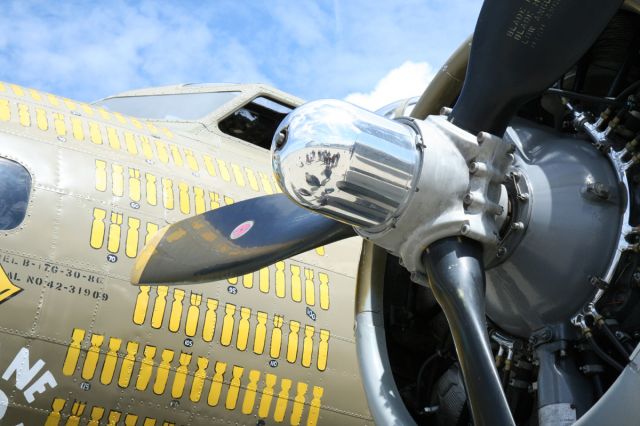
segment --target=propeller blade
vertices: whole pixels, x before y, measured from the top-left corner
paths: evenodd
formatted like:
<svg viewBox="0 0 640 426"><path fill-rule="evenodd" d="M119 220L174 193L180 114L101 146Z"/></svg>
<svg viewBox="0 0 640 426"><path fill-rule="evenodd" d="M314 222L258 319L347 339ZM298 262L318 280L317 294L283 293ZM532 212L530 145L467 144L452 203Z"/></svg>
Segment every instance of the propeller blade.
<svg viewBox="0 0 640 426"><path fill-rule="evenodd" d="M189 283L219 280L238 276L258 270L275 262L326 244L356 235L353 228L300 207L283 194L278 194L245 200L180 221L164 228L154 235L138 257L132 275L132 284L165 283Z"/></svg>
<svg viewBox="0 0 640 426"><path fill-rule="evenodd" d="M486 327L485 302L485 277L482 259L482 245L472 240L455 237L441 239L429 246L424 257L424 261L433 294L443 311L449 324L460 363L475 425L512 426L514 422L497 373Z"/></svg>
<svg viewBox="0 0 640 426"><path fill-rule="evenodd" d="M502 136L510 119L520 106L547 88L578 61L601 33L621 5L622 0L555 0L549 1L505 0L485 0L479 16L473 38L468 67L462 92L449 118L453 123L473 134L483 131Z"/></svg>

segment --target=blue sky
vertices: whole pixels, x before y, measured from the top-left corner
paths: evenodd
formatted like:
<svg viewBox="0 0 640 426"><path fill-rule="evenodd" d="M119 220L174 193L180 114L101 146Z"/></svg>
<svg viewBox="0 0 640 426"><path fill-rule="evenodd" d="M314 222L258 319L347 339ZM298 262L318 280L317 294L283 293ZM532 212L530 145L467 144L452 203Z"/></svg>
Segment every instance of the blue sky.
<svg viewBox="0 0 640 426"><path fill-rule="evenodd" d="M397 98L420 92L423 85L454 49L472 32L481 4L480 0L417 0L383 1L365 0L305 1L301 0L279 1L176 1L172 2L80 1L53 2L55 1L4 1L0 21L0 79L85 101L90 101L129 89L186 82L264 82L308 100L320 98L345 98L362 103L381 103L391 96Z"/></svg>

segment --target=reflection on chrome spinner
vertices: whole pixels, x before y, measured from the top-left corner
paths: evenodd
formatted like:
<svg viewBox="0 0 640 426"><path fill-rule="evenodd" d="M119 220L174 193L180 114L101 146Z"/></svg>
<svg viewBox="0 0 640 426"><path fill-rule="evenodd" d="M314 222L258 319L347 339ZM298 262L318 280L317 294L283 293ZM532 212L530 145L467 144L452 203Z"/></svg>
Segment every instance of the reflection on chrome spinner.
<svg viewBox="0 0 640 426"><path fill-rule="evenodd" d="M369 229L380 229L385 227L405 206L419 171L421 156L416 147L418 139L416 132L410 127L378 116L370 112L343 102L326 100L309 103L297 109L284 120L277 131L276 143L272 149L274 171L279 184L288 195L302 205L338 220Z"/></svg>

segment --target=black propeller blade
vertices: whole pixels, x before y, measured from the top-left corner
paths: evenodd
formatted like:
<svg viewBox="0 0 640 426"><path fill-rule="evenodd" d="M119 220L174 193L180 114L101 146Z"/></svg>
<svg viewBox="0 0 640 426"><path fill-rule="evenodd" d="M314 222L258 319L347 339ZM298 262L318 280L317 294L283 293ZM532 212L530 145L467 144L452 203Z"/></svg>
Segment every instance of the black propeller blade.
<svg viewBox="0 0 640 426"><path fill-rule="evenodd" d="M484 131L501 136L517 108L546 89L574 64L595 41L621 4L622 0L550 0L538 1L516 0L485 0L475 29L464 86L450 117L454 124L474 134Z"/></svg>
<svg viewBox="0 0 640 426"><path fill-rule="evenodd" d="M277 194L242 201L183 220L160 230L145 247L135 263L132 279L133 284L194 282L213 281L238 276L254 271L278 261L323 245L356 235L352 227L311 212L290 201L285 194Z"/></svg>
<svg viewBox="0 0 640 426"><path fill-rule="evenodd" d="M497 394L491 384L500 383L486 332L485 305L485 279L482 258L482 246L477 242L456 237L441 239L432 244L425 254L425 263L430 279L432 292L445 313L450 326L456 348L465 348L462 350L458 349L458 357L465 380L465 388L471 400L474 422L478 425L507 425L513 423L507 402L501 390ZM467 375L470 370L473 374Z"/></svg>

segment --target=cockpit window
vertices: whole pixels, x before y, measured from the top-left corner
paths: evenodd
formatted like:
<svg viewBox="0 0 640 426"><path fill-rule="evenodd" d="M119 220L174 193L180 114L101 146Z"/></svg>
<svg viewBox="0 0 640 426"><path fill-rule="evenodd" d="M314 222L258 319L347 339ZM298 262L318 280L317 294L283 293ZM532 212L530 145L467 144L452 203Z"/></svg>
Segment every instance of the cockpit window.
<svg viewBox="0 0 640 426"><path fill-rule="evenodd" d="M279 124L284 118L294 108L266 97L258 97L240 108L219 122L218 126L221 131L225 133L266 149L270 149L273 136Z"/></svg>
<svg viewBox="0 0 640 426"><path fill-rule="evenodd" d="M8 230L16 228L25 218L31 187L31 177L29 172L23 166L18 163L8 159L0 157L0 230Z"/></svg>
<svg viewBox="0 0 640 426"><path fill-rule="evenodd" d="M122 97L111 98L96 102L96 105L101 106L111 111L115 111L127 115L150 119L167 120L197 120L206 116L237 96L241 92L235 91L221 92L189 93Z"/></svg>

